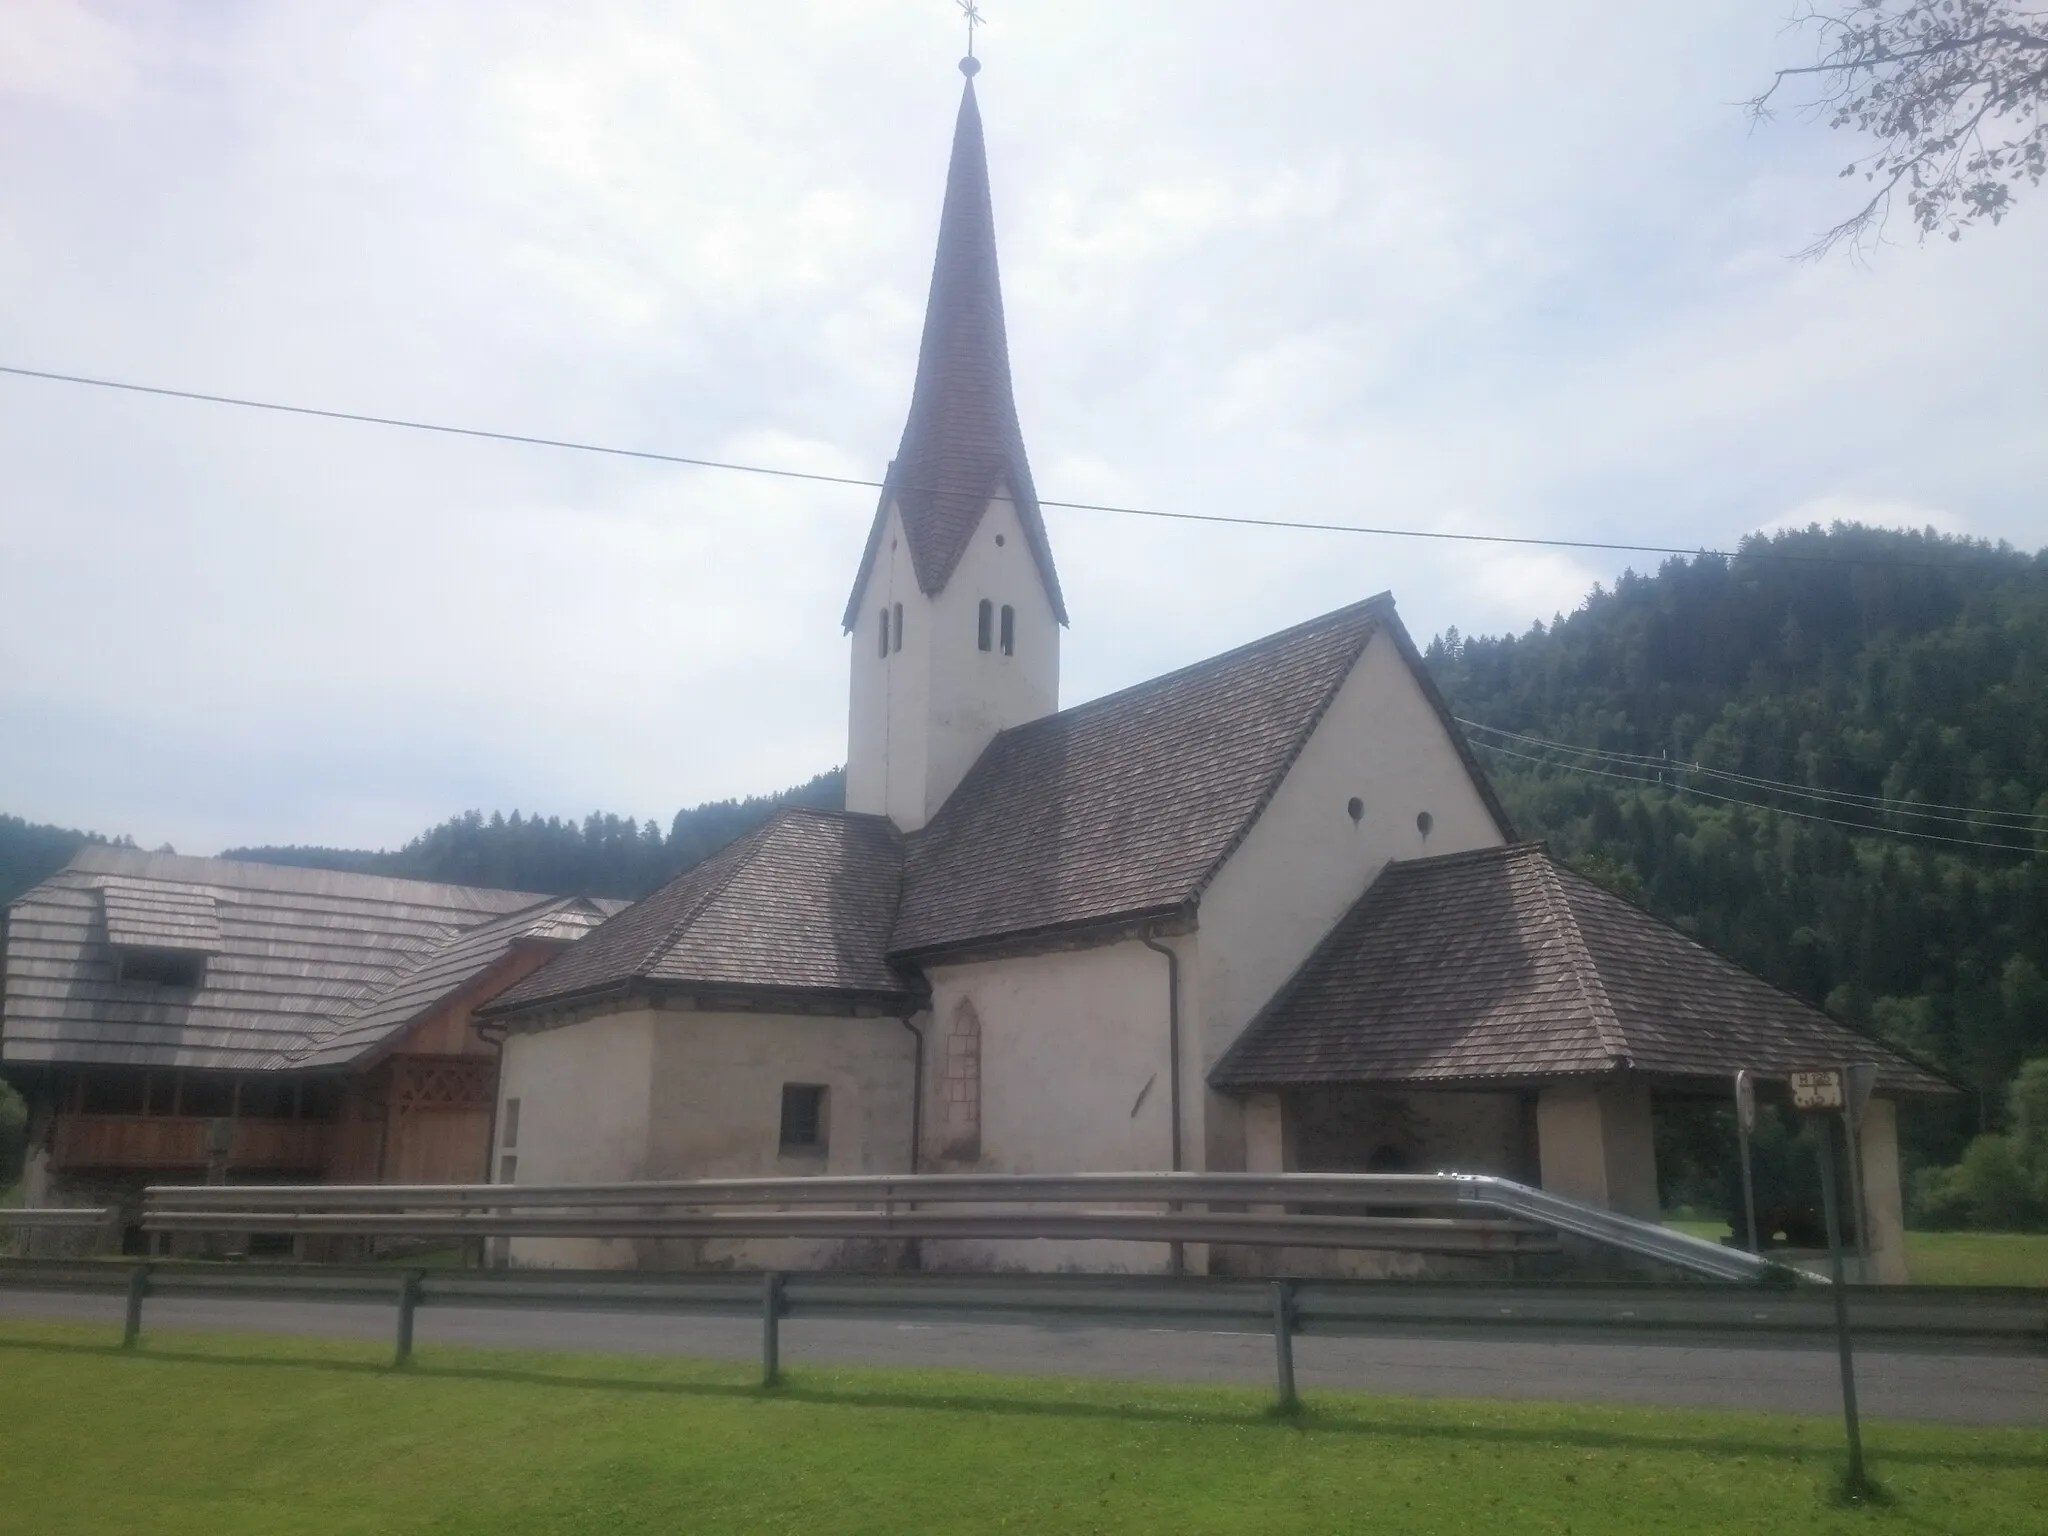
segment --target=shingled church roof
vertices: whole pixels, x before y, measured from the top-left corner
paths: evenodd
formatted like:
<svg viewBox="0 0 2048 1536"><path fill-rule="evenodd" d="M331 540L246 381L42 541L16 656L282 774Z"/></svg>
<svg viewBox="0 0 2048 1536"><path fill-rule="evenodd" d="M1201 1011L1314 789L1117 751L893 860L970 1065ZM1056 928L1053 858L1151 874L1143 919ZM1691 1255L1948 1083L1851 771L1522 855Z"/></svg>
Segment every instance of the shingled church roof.
<svg viewBox="0 0 2048 1536"><path fill-rule="evenodd" d="M892 501L898 506L919 585L929 595L944 589L992 498L1011 498L1055 614L1063 625L1068 618L1023 443L1012 387L982 124L970 75L959 109L910 411L897 455L891 464L845 613L845 628L856 627L861 595L878 556Z"/></svg>
<svg viewBox="0 0 2048 1536"><path fill-rule="evenodd" d="M1257 819L1374 634L1385 631L1398 644L1460 753L1465 748L1385 593L1172 673L998 734L930 824L911 839L892 951L903 955L1187 912ZM1504 837L1513 831L1477 766L1467 766Z"/></svg>
<svg viewBox="0 0 2048 1536"><path fill-rule="evenodd" d="M901 836L885 817L790 808L686 871L514 987L479 1014L485 1017L561 1007L602 998L673 993L789 996L807 993L890 1008L914 1003L919 988L889 965L886 952L901 879Z"/></svg>
<svg viewBox="0 0 2048 1536"><path fill-rule="evenodd" d="M1217 1065L1210 1081L1225 1090L1364 1083L1453 1084L1516 1083L1632 1071L1668 1081L1723 1082L1742 1067L1776 1078L1793 1069L1857 1059L1879 1063L1879 1087L1893 1094L1949 1094L1955 1089L1933 1072L1777 988L1559 863L1542 844L1527 843L1391 864Z"/></svg>

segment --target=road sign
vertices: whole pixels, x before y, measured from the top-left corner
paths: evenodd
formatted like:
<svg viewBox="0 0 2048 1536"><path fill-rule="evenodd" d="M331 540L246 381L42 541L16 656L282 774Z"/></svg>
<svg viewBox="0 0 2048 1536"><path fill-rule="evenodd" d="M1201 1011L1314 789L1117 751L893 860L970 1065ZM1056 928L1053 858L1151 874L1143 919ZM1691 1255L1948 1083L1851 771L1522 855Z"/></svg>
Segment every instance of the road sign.
<svg viewBox="0 0 2048 1536"><path fill-rule="evenodd" d="M1736 1072L1734 1086L1736 1107L1741 1131L1745 1136L1754 1134L1756 1119L1756 1105L1754 1076L1747 1068Z"/></svg>
<svg viewBox="0 0 2048 1536"><path fill-rule="evenodd" d="M1847 1103L1843 1071L1838 1068L1794 1070L1789 1075L1793 1108L1802 1111L1841 1111Z"/></svg>

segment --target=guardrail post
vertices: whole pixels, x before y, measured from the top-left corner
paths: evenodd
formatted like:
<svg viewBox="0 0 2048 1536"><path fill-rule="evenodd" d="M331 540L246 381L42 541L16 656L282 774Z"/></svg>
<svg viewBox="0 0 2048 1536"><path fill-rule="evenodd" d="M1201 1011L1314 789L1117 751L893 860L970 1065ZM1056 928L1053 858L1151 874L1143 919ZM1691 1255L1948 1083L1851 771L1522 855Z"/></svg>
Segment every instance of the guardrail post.
<svg viewBox="0 0 2048 1536"><path fill-rule="evenodd" d="M1283 1279L1272 1282L1271 1291L1277 1374L1278 1406L1282 1413L1292 1413L1298 1409L1292 1343L1295 1324L1293 1281Z"/></svg>
<svg viewBox="0 0 2048 1536"><path fill-rule="evenodd" d="M423 1271L408 1270L401 1281L394 1366L403 1366L409 1363L413 1349L415 1312L419 1302L420 1289L424 1278Z"/></svg>
<svg viewBox="0 0 2048 1536"><path fill-rule="evenodd" d="M779 1348L779 1321L784 1309L784 1275L771 1271L763 1275L762 1385L768 1389L778 1385L780 1377Z"/></svg>
<svg viewBox="0 0 2048 1536"><path fill-rule="evenodd" d="M137 1347L141 1326L143 1304L147 1291L150 1267L147 1263L135 1265L130 1271L127 1291L122 1348L131 1350Z"/></svg>

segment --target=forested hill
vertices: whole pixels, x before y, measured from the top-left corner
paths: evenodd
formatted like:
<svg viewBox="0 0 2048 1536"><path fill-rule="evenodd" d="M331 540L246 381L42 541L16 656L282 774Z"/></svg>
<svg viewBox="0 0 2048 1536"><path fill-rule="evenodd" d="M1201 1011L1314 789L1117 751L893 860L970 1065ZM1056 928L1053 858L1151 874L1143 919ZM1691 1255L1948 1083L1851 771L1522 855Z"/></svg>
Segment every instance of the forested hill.
<svg viewBox="0 0 2048 1536"><path fill-rule="evenodd" d="M134 847L132 838L110 839L94 833L29 822L17 816L0 814L0 908L63 867L85 843L113 843Z"/></svg>
<svg viewBox="0 0 2048 1536"><path fill-rule="evenodd" d="M352 870L450 883L539 892L636 898L644 895L789 805L837 807L843 804L843 775L837 768L780 793L703 804L676 812L666 833L652 820L642 823L614 814L593 813L582 820L470 811L433 827L396 851L374 853L314 847L257 847L226 850L221 856L269 863Z"/></svg>
<svg viewBox="0 0 2048 1536"><path fill-rule="evenodd" d="M1869 1026L1971 1083L1994 1121L2018 1062L2048 1049L2048 645L2048 558L1951 538L1840 526L1746 540L1735 559L1682 558L1593 594L1577 612L1517 636L1438 638L1426 659L1473 740L1524 835L1544 837L1581 868L1795 992Z"/></svg>
<svg viewBox="0 0 2048 1536"><path fill-rule="evenodd" d="M665 834L657 823L597 812L581 820L472 811L439 824L392 852L309 846L250 847L225 850L220 856L275 864L365 872L451 883L540 892L638 898L790 804L836 807L843 803L843 774L835 769L782 793L708 803L677 811ZM61 869L83 844L110 839L0 814L0 906ZM132 847L132 839L113 840Z"/></svg>

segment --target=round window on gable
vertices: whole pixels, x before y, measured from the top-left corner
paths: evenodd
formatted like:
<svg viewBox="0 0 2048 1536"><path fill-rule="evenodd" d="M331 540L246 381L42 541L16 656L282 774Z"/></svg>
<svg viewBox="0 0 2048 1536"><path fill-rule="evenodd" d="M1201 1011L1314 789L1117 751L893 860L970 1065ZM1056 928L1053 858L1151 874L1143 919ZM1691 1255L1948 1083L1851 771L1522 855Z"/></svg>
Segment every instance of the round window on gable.
<svg viewBox="0 0 2048 1536"><path fill-rule="evenodd" d="M1416 827L1422 837L1427 838L1433 829L1433 817L1429 811L1421 811L1416 818Z"/></svg>
<svg viewBox="0 0 2048 1536"><path fill-rule="evenodd" d="M1003 547L1006 542L1005 534L999 533L994 536L994 542L997 547Z"/></svg>
<svg viewBox="0 0 2048 1536"><path fill-rule="evenodd" d="M1347 801L1346 812L1350 819L1355 825L1361 823L1364 814L1365 808L1362 798L1354 796Z"/></svg>

